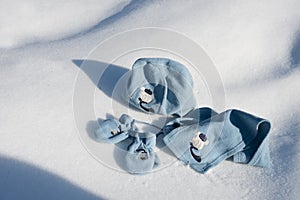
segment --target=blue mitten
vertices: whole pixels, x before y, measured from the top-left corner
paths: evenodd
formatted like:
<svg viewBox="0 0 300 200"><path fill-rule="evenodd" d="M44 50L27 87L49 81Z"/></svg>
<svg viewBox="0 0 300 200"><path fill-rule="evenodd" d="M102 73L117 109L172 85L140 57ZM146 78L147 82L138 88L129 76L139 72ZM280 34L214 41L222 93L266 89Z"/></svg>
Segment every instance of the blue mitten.
<svg viewBox="0 0 300 200"><path fill-rule="evenodd" d="M104 142L110 142L114 144L124 140L129 137L129 132L130 130L134 130L137 128L134 124L134 120L129 116L125 114L123 114L119 119L119 121L118 121L114 119L109 119L99 122L99 127L100 128L95 131L95 137L97 141Z"/></svg>
<svg viewBox="0 0 300 200"><path fill-rule="evenodd" d="M154 153L154 148L156 144L156 135L151 133L136 133L134 137L133 138L133 142L128 148L128 152L125 158L126 165L128 172L132 173L133 174L143 174L151 172L153 168L157 167L159 164L159 160L155 152Z"/></svg>
<svg viewBox="0 0 300 200"><path fill-rule="evenodd" d="M163 139L165 143L168 147L180 160L189 165L195 170L200 173L204 173L209 169L226 159L230 159L235 162L242 163L254 166L264 167L268 167L270 163L268 143L268 136L270 128L270 122L266 120L238 110L228 110L220 114L200 108L193 111L183 118L182 119L178 118L173 121L168 123L164 130L166 135Z"/></svg>
<svg viewBox="0 0 300 200"><path fill-rule="evenodd" d="M175 61L164 58L140 58L134 63L126 86L122 95L125 102L130 104L142 111L165 115L175 114L180 116L184 115L195 107L196 103L193 94L193 82L192 77L185 66Z"/></svg>

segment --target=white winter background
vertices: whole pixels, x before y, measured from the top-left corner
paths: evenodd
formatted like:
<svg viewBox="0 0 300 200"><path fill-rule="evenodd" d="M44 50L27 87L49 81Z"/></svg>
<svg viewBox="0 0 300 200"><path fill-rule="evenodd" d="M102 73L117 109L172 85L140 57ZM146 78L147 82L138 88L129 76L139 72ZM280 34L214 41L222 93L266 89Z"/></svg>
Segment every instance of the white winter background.
<svg viewBox="0 0 300 200"><path fill-rule="evenodd" d="M299 123L300 111L300 0L289 0L220 1L215 0L205 1L150 1L134 0L130 1L64 0L0 0L0 199L184 199L298 199L300 195L300 127ZM272 124L270 135L270 145L271 165L270 169L263 169L241 165L225 161L204 175L199 174L177 161L166 168L144 176L137 176L111 169L100 163L87 152L80 140L74 120L72 102L74 84L79 68L72 60L85 59L94 47L112 35L128 30L143 27L159 27L174 30L188 37L204 49L214 63L220 74L224 85L226 97L225 102L226 108L238 108L270 120ZM129 59L119 64L129 68L134 61ZM202 105L210 105L204 101Z"/></svg>

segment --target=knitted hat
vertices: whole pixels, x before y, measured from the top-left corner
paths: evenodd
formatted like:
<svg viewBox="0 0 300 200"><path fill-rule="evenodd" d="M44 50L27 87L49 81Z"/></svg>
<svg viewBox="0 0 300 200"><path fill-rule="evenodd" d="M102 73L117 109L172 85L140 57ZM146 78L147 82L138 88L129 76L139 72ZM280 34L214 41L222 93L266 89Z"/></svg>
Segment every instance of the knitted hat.
<svg viewBox="0 0 300 200"><path fill-rule="evenodd" d="M148 112L165 115L175 114L180 116L184 115L195 107L195 100L193 94L193 82L192 77L185 66L175 61L164 58L140 58L133 64L127 84L122 95L124 101L144 112Z"/></svg>
<svg viewBox="0 0 300 200"><path fill-rule="evenodd" d="M199 108L189 113L186 118L179 118L167 124L167 126L163 129L166 135L163 139L165 143L168 147L180 160L189 165L195 170L200 173L205 173L207 170L225 160L230 158L233 162L242 163L254 166L264 167L268 167L270 163L268 143L268 135L270 128L270 122L266 120L238 110L228 110L220 114L208 109L203 109Z"/></svg>

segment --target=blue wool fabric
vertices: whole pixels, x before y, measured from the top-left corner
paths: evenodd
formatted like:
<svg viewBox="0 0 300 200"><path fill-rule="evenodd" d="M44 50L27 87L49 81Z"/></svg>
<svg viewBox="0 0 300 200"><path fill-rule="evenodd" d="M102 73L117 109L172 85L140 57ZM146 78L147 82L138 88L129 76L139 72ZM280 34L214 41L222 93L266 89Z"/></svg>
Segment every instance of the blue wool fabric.
<svg viewBox="0 0 300 200"><path fill-rule="evenodd" d="M95 137L97 141L102 142L109 142L114 144L118 144L121 149L127 150L125 158L125 165L128 172L134 174L145 174L151 172L155 167L159 166L159 160L154 150L156 143L156 134L146 132L146 133L139 132L135 124L135 120L128 115L124 114L117 120L113 119L109 119L99 122L99 128L95 132ZM127 141L131 141L127 147L127 149L125 145L129 142Z"/></svg>
<svg viewBox="0 0 300 200"><path fill-rule="evenodd" d="M102 142L109 142L115 144L120 142L124 140L130 136L130 132L136 130L137 128L134 123L134 120L129 116L125 114L123 114L119 119L119 121L118 121L114 119L109 119L99 122L99 127L95 132L95 137L97 141Z"/></svg>
<svg viewBox="0 0 300 200"><path fill-rule="evenodd" d="M140 58L134 63L130 72L128 80L122 95L123 100L138 109L148 113L153 113L165 115L176 115L183 116L195 107L195 100L193 94L193 83L192 76L184 65L172 60L164 58Z"/></svg>
<svg viewBox="0 0 300 200"><path fill-rule="evenodd" d="M128 148L128 152L125 158L126 162L127 171L133 174L145 174L150 172L159 165L160 162L155 152L154 153L154 148L156 144L156 135L152 133L138 133L133 137L133 141L132 143Z"/></svg>
<svg viewBox="0 0 300 200"><path fill-rule="evenodd" d="M217 165L226 159L239 163L260 167L269 167L270 162L268 142L269 138L270 122L264 119L260 118L239 110L231 109L219 114L209 108L199 108L192 111L182 118L178 118L170 122L165 126L163 131L165 135L163 139L168 148L176 155L176 157L195 170L200 173L204 173L211 168Z"/></svg>

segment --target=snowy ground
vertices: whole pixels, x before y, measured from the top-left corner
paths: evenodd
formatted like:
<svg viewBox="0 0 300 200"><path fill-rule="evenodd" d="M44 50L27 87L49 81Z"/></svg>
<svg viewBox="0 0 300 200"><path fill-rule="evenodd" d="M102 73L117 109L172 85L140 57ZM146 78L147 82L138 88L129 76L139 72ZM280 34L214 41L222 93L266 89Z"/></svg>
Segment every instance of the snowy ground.
<svg viewBox="0 0 300 200"><path fill-rule="evenodd" d="M0 147L0 199L95 199L99 198L110 199L233 199L296 199L300 194L300 161L300 123L300 92L299 88L300 70L300 0L222 1L142 1L138 0L126 1L98 1L94 0L58 1L31 1L3 0L0 3ZM270 120L272 124L270 143L270 149L272 164L270 169L261 169L225 162L214 168L203 176L177 162L159 171L143 176L135 176L106 167L91 156L81 142L73 113L73 89L79 69L74 60L83 60L101 42L113 35L130 29L143 27L158 27L171 29L181 33L198 43L206 52L215 64L223 81L226 97L225 102L226 108L239 108ZM119 65L129 68L134 59L126 56L118 61ZM95 105L97 117L111 112L105 106ZM104 92L96 88L95 99ZM211 105L203 99L198 105Z"/></svg>

